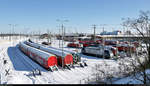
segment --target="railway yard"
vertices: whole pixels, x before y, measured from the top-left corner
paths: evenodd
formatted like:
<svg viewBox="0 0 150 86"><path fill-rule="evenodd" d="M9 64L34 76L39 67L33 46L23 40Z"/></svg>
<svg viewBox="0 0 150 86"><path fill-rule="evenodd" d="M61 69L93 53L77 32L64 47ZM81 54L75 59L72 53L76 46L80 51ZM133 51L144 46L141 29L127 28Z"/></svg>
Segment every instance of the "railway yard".
<svg viewBox="0 0 150 86"><path fill-rule="evenodd" d="M132 84L138 85L137 84L143 85L150 86L150 9L150 0L138 0L136 1L130 0L66 0L2 0L0 3L0 60L0 85L18 85L27 84L34 85L38 84L47 85L86 85L117 84L117 85L121 84L125 85Z"/></svg>
<svg viewBox="0 0 150 86"><path fill-rule="evenodd" d="M51 45L50 46L46 45L42 45L42 42L47 40L46 39L42 39L37 41L36 39L22 38L23 39L17 38L12 41L8 40L7 36L6 38L0 39L1 43L0 44L0 62L1 64L0 69L1 73L0 78L0 83L3 84L27 84L25 83L32 84L86 84L95 82L95 75L97 71L94 71L96 67L96 65L99 65L98 69L103 70L106 74L107 75L112 74L114 79L113 83L117 83L117 79L118 80L126 76L120 71L124 69L123 65L120 70L120 63L129 64L128 61L131 60L131 61L137 58L136 54L129 55L125 54L124 56L120 56L124 53L121 52L120 54L117 50L117 55L114 55L113 51L108 51L114 56L105 59L105 55L104 55L97 56L93 55L83 52L83 48L77 48L67 47L67 44L71 42L64 41L63 50L62 52L62 46L59 46L60 43L62 43L62 40L53 39L53 41ZM110 83L102 73L101 73L100 77L102 78L103 83ZM142 54L139 58L143 61L145 60L141 57L145 55L146 54ZM93 45L92 48L88 47L84 47L84 49L88 48L93 49ZM133 83L139 83L135 81L134 81ZM138 51L138 48L136 48L136 51ZM75 55L79 55L80 56L75 56ZM107 56L112 56L110 55L106 55ZM100 53L100 49L99 52L97 53Z"/></svg>

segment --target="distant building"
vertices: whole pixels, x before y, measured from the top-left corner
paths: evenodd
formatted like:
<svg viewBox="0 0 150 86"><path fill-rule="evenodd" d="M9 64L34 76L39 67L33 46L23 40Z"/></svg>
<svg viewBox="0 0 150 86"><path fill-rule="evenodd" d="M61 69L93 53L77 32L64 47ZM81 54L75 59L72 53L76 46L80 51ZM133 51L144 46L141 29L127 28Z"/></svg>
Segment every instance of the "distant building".
<svg viewBox="0 0 150 86"><path fill-rule="evenodd" d="M99 34L101 35L117 35L121 34L121 31L117 30L116 31L110 32L104 31Z"/></svg>
<svg viewBox="0 0 150 86"><path fill-rule="evenodd" d="M128 35L132 35L131 31L129 30L128 30L123 34Z"/></svg>
<svg viewBox="0 0 150 86"><path fill-rule="evenodd" d="M44 39L42 38L48 38L53 37L52 33L51 35L46 33L45 34L41 34L40 37L40 38Z"/></svg>
<svg viewBox="0 0 150 86"><path fill-rule="evenodd" d="M77 33L67 33L63 36L68 37L78 37L80 35Z"/></svg>

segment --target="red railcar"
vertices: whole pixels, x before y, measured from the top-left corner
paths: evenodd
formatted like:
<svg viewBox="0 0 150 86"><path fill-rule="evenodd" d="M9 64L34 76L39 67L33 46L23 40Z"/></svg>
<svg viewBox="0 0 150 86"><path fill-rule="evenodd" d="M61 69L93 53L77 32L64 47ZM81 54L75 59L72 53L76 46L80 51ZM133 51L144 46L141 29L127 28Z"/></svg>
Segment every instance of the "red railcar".
<svg viewBox="0 0 150 86"><path fill-rule="evenodd" d="M133 46L132 46L125 44L120 44L116 46L118 49L118 51L123 51L127 52L128 51L135 52L136 50L137 49Z"/></svg>
<svg viewBox="0 0 150 86"><path fill-rule="evenodd" d="M35 48L29 46L23 43L20 43L19 46L20 50L35 61L45 68L48 69L54 66L57 67L57 57L55 55L51 54L48 53Z"/></svg>
<svg viewBox="0 0 150 86"><path fill-rule="evenodd" d="M69 47L73 47L77 48L82 47L79 43L73 42L72 43L68 43L67 46Z"/></svg>
<svg viewBox="0 0 150 86"><path fill-rule="evenodd" d="M66 64L67 65L73 64L73 59L71 54L69 55L68 55L63 58L61 57L62 56L58 56L58 65L62 66L63 64L63 68ZM63 59L63 63L62 60L62 58Z"/></svg>
<svg viewBox="0 0 150 86"><path fill-rule="evenodd" d="M62 66L63 63L63 67L68 66L72 66L73 64L73 57L70 53L59 51L61 50L57 50L53 48L49 48L45 46L41 45L37 43L33 43L26 41L27 42L24 42L30 46L37 48L43 51L45 51L52 54L56 55L58 60L56 61L58 61L58 65ZM63 62L62 60L63 58Z"/></svg>
<svg viewBox="0 0 150 86"><path fill-rule="evenodd" d="M104 43L106 45L113 45L111 46L116 45L118 44L117 41L113 40L105 40Z"/></svg>

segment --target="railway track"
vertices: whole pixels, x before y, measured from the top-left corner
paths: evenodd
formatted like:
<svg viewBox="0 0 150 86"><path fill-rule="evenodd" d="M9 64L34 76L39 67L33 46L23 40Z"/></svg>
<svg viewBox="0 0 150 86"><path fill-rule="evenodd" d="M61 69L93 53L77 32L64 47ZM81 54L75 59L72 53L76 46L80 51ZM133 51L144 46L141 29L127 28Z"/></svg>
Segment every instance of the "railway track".
<svg viewBox="0 0 150 86"><path fill-rule="evenodd" d="M66 75L68 71L69 74L75 74L73 73L78 74L82 74L82 76L87 75L83 72L87 70L80 70L80 68L76 68L72 70L72 67L71 70L59 71L60 70L62 69L59 69L58 71L50 72L46 70L47 72L43 75L41 76L43 77L36 77L36 78L28 76L31 80L32 80L33 84L37 82L40 82L40 78L46 79L52 77L53 76L57 77L56 76L60 78L64 77L62 78L64 79L62 80L71 79L72 77L64 75L64 72ZM37 69L35 68L41 69L40 65L39 65L33 61L27 56L22 53L19 49L17 45L16 47L12 49L13 53L12 54L14 55L15 59L18 59L16 60L22 62L22 63L24 66L25 67L28 69L32 70ZM53 77L50 81L53 81L59 83L64 83L59 81L61 80L57 80L57 79ZM68 83L70 83L73 81L71 80L72 81L69 80ZM81 79L79 78L75 77L77 78L75 79ZM81 73L76 73L79 72Z"/></svg>

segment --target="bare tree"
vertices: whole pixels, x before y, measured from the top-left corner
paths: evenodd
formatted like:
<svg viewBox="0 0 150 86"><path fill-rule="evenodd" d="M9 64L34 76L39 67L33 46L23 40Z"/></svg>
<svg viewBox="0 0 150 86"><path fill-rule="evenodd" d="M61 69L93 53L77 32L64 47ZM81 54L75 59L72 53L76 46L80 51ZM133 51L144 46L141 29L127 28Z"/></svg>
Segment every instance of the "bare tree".
<svg viewBox="0 0 150 86"><path fill-rule="evenodd" d="M142 55L138 55L135 57L137 58L129 62L131 63L130 67L132 67L134 71L133 76L134 74L133 78L137 80L143 82L141 83L146 84L150 83L150 75L146 73L146 71L149 67L150 69L150 20L149 16L150 12L149 11L143 12L145 11L140 11L140 15L139 18L135 19L128 18L124 20L123 24L126 28L130 28L132 30L136 31L136 34L134 34L135 37L135 35L141 38L137 39L141 41L141 45L140 43L141 47L143 43L144 44L146 45L146 51L145 49L146 53L142 53ZM141 78L137 77L137 73L141 75L143 77ZM144 58L144 62L143 60L142 62L140 57Z"/></svg>
<svg viewBox="0 0 150 86"><path fill-rule="evenodd" d="M116 80L126 77L131 76L134 80L139 81L144 84L148 85L150 82L150 74L146 73L146 71L149 67L150 69L150 20L148 15L149 13L148 11L146 12L141 11L140 14L139 18L135 19L131 19L131 18L126 19L123 23L124 26L129 29L130 27L130 31L135 30L137 34L133 34L131 35L134 36L138 35L139 37L138 41L139 39L141 42L140 46L141 45L144 44L146 45L145 52L140 51L141 54L137 53L135 53L132 55L130 56L133 58L121 58L117 60L118 66L116 66L114 67L108 64L104 61L104 63L100 65L101 64L96 64L92 69L94 78L90 78L92 79L88 82L105 83L109 83L111 84ZM142 46L141 48L143 48Z"/></svg>

